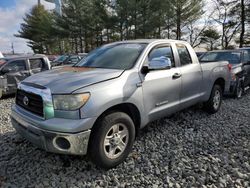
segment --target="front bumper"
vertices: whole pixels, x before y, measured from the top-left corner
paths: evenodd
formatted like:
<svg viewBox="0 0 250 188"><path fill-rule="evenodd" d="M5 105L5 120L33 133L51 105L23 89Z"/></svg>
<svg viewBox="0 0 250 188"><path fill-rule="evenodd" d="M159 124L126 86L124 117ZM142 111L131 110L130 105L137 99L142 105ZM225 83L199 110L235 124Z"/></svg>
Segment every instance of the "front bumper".
<svg viewBox="0 0 250 188"><path fill-rule="evenodd" d="M14 111L12 111L11 118L12 124L18 133L35 145L40 148L53 153L67 154L76 155L83 155L87 154L87 151L89 139L91 131L89 130L84 131L79 133L65 133L45 130L40 128L25 120L24 118Z"/></svg>

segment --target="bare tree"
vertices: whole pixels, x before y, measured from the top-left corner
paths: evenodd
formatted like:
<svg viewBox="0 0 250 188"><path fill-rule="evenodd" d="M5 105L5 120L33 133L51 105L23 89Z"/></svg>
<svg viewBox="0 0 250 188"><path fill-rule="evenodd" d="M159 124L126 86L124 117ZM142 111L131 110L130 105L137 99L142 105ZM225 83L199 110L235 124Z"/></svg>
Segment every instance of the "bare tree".
<svg viewBox="0 0 250 188"><path fill-rule="evenodd" d="M239 18L237 15L234 15L235 6L237 5L237 1L239 0L213 0L215 5L215 13L213 17L213 20L220 25L221 25L222 28L221 45L223 49L227 49L234 38L239 31L241 24L242 23L238 22Z"/></svg>
<svg viewBox="0 0 250 188"><path fill-rule="evenodd" d="M188 38L189 42L194 48L198 46L203 43L202 39L202 36L204 32L204 31L208 29L211 23L211 18L214 13L215 12L211 12L207 15L206 16L204 11L203 17L205 17L205 19L195 20L189 22L186 27L188 31Z"/></svg>

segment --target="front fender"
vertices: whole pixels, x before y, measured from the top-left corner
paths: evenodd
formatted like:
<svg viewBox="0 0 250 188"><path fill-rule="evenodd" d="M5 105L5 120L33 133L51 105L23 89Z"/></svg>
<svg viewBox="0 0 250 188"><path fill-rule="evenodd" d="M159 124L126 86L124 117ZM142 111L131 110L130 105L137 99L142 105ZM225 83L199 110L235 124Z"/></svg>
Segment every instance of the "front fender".
<svg viewBox="0 0 250 188"><path fill-rule="evenodd" d="M107 110L114 106L126 103L132 104L136 106L142 117L141 122L144 123L144 119L145 117L144 112L143 99L142 88L137 86L140 81L138 73L128 73L119 78L94 85L88 88L84 88L84 90L80 90L76 92L90 92L91 96L89 100L81 110L80 108L81 118L99 117L102 114Z"/></svg>

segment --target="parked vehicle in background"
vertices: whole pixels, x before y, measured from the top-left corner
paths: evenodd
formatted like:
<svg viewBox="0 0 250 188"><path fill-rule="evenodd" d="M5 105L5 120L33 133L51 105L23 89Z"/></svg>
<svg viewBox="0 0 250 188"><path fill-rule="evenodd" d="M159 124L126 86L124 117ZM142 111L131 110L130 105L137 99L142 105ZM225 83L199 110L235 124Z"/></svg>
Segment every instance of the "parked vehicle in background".
<svg viewBox="0 0 250 188"><path fill-rule="evenodd" d="M197 57L199 58L207 52L196 52Z"/></svg>
<svg viewBox="0 0 250 188"><path fill-rule="evenodd" d="M245 82L245 87L246 87L250 86L250 47L245 47L247 48L243 48L239 49L244 51L244 61L243 66L244 66L243 70L244 69L247 75Z"/></svg>
<svg viewBox="0 0 250 188"><path fill-rule="evenodd" d="M80 57L82 59L87 57L88 53L78 53L78 54Z"/></svg>
<svg viewBox="0 0 250 188"><path fill-rule="evenodd" d="M228 61L230 66L231 71L230 82L230 88L229 93L225 93L228 94L233 95L237 98L240 98L246 89L248 89L250 84L250 64L249 53L245 50L223 50L219 51L214 51L208 52L199 58L202 63L204 63L216 61Z"/></svg>
<svg viewBox="0 0 250 188"><path fill-rule="evenodd" d="M52 64L52 67L56 66L69 65L73 65L80 61L81 59L82 58L78 55L63 55L61 56L60 56L54 60L51 64Z"/></svg>
<svg viewBox="0 0 250 188"><path fill-rule="evenodd" d="M56 55L47 55L47 56L50 62L51 61L52 62L58 58L58 56Z"/></svg>
<svg viewBox="0 0 250 188"><path fill-rule="evenodd" d="M104 168L111 168L123 162L130 152L139 129L145 127L149 122L174 113L198 103L204 103L204 107L207 112L212 114L217 112L220 108L222 100L222 93L230 87L227 81L229 74L228 63L213 62L204 64L200 64L192 47L186 42L170 40L137 40L119 42L105 45L92 52L84 59L72 67L64 67L45 72L28 78L19 84L16 102L13 106L11 115L12 123L16 130L27 139L39 147L51 152L66 154L83 155L88 153L93 162Z"/></svg>
<svg viewBox="0 0 250 188"><path fill-rule="evenodd" d="M0 59L0 98L4 95L8 94L12 94L16 92L17 86L18 83L28 77L34 74L47 70L49 70L51 67L50 63L47 57L42 55L31 55L33 56L17 57L16 57Z"/></svg>

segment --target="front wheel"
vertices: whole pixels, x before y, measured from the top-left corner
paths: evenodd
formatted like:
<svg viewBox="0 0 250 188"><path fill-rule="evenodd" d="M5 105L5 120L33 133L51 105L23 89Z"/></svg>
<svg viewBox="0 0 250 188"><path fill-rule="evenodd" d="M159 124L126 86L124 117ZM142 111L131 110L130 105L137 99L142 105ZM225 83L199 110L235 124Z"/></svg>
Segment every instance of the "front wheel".
<svg viewBox="0 0 250 188"><path fill-rule="evenodd" d="M222 90L220 86L218 85L214 85L214 86L211 93L209 100L205 103L205 109L208 113L213 114L219 111L220 107L221 107L222 99Z"/></svg>
<svg viewBox="0 0 250 188"><path fill-rule="evenodd" d="M134 124L132 120L126 113L120 112L115 112L105 116L99 120L93 129L92 134L90 138L89 149L89 155L91 160L97 165L103 168L108 169L112 168L118 165L124 161L132 149L135 137L135 128Z"/></svg>

